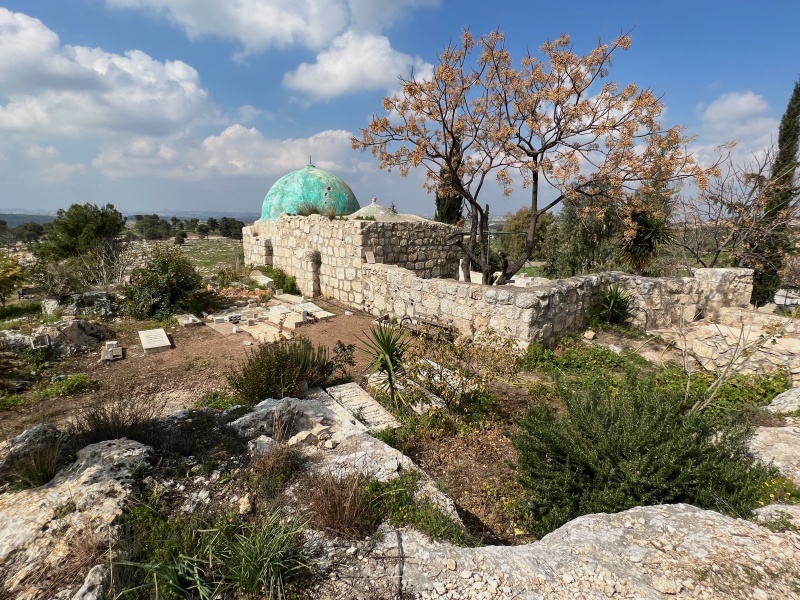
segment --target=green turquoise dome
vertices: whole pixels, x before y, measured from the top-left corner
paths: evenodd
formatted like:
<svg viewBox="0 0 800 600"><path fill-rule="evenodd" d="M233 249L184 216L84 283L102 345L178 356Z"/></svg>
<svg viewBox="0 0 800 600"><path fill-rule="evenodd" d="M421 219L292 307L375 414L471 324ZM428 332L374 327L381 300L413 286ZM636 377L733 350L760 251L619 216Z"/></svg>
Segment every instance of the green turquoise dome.
<svg viewBox="0 0 800 600"><path fill-rule="evenodd" d="M359 210L360 206L350 187L338 177L329 172L319 169L311 164L303 169L289 173L281 178L270 188L263 201L261 219L273 221L278 219L282 213L297 214L299 209L312 203L322 214L335 207L337 215L347 215Z"/></svg>

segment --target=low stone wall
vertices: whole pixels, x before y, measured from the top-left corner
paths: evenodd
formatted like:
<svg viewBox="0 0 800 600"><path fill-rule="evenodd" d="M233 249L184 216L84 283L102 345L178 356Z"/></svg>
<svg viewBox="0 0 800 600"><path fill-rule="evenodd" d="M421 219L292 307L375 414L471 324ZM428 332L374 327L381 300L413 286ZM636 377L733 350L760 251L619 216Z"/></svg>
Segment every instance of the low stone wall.
<svg viewBox="0 0 800 600"><path fill-rule="evenodd" d="M311 215L307 217L287 216L275 221L256 221L253 225L243 228L243 240L245 263L253 266L265 265L279 268L296 277L302 293L311 297L319 295L335 299L360 307L364 300L362 268L370 251L376 262L397 265L422 278L441 277L455 277L459 258L458 249L446 243L446 237L453 230L452 226L426 221L387 222L339 219L332 220L322 215Z"/></svg>
<svg viewBox="0 0 800 600"><path fill-rule="evenodd" d="M395 266L375 264L363 266L363 306L358 307L377 316L388 315L394 318L423 314L452 319L454 325L462 334L470 335L490 329L525 344L536 341L552 347L565 334L585 327L589 309L600 299L603 290L613 283L621 284L630 294L632 302L632 325L646 328L663 327L682 318L690 320L701 315L713 317L725 306L742 307L748 305L752 281L752 271L745 269L699 269L694 277L678 278L644 278L616 272L594 274L553 281L545 285L526 288L486 286L443 279L426 280Z"/></svg>
<svg viewBox="0 0 800 600"><path fill-rule="evenodd" d="M631 325L647 330L658 329L690 323L699 319L719 320L722 308L745 308L749 306L752 289L752 270L739 268L721 269L695 269L693 277L673 277L649 278L620 273L615 273L615 281L625 288L632 298L631 314Z"/></svg>

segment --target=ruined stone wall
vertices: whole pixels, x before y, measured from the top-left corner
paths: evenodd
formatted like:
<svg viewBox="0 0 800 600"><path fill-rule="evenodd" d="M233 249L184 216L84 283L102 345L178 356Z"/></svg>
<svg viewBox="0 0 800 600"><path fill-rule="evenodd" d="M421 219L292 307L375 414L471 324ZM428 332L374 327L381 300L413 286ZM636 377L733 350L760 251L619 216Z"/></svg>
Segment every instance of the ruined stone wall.
<svg viewBox="0 0 800 600"><path fill-rule="evenodd" d="M399 319L405 316L431 315L452 320L459 331L469 335L490 329L523 343L536 341L552 347L564 334L585 328L589 309L597 302L605 288L614 283L622 285L632 297L632 325L649 328L666 326L683 312L685 316L715 315L725 306L739 307L747 306L752 285L752 272L745 269L700 269L694 278L644 278L622 273L600 273L552 281L547 284L528 288L484 286L477 284L438 279L426 280L395 266L375 264L363 266L364 305L359 307L377 316L388 315Z"/></svg>
<svg viewBox="0 0 800 600"><path fill-rule="evenodd" d="M318 295L339 300L358 307L363 303L362 265L366 262L367 253L372 252L377 262L400 265L417 276L425 278L456 275L458 264L458 250L446 242L446 235L452 231L451 226L425 221L389 222L337 219L332 220L322 215L311 215L307 217L287 216L275 221L259 221L243 229L243 240L245 263L251 265L267 265L281 269L297 278L298 286L303 294L312 297Z"/></svg>
<svg viewBox="0 0 800 600"><path fill-rule="evenodd" d="M722 269L695 268L693 277L673 277L649 278L617 273L616 280L630 294L632 301L631 311L632 315L631 324L647 330L665 328L682 323L689 323L701 318L718 320L722 308L745 308L749 306L752 289L752 270L740 268Z"/></svg>

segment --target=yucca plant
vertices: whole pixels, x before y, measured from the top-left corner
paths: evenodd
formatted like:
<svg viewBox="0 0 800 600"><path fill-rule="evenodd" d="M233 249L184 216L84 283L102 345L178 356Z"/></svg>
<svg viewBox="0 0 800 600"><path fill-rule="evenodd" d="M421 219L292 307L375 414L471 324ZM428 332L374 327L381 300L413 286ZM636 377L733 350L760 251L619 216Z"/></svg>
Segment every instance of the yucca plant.
<svg viewBox="0 0 800 600"><path fill-rule="evenodd" d="M383 389L390 397L396 406L405 402L400 391L400 381L405 375L406 371L404 357L408 347L408 343L406 331L391 325L378 325L371 328L369 337L365 339L358 338L365 346L358 349L370 355L371 359L369 370L371 374L380 374L384 376Z"/></svg>
<svg viewBox="0 0 800 600"><path fill-rule="evenodd" d="M636 211L631 214L631 220L634 226L633 235L623 237L620 249L620 256L624 264L630 267L638 274L643 274L649 265L656 259L662 246L670 241L672 236L669 223L665 218L650 211Z"/></svg>
<svg viewBox="0 0 800 600"><path fill-rule="evenodd" d="M630 316L630 310L632 299L630 295L621 285L614 283L603 291L600 300L592 308L589 313L589 321L594 324L601 323L606 323L614 325L624 325L627 320Z"/></svg>

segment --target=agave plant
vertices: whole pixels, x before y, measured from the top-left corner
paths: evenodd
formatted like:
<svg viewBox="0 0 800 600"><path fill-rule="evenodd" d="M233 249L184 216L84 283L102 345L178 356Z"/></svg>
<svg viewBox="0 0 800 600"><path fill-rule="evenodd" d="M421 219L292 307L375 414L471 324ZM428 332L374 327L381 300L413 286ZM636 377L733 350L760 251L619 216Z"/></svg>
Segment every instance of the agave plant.
<svg viewBox="0 0 800 600"><path fill-rule="evenodd" d="M383 388L396 406L404 400L399 390L399 382L405 374L404 356L408 347L407 332L395 326L388 325L386 326L378 325L371 328L369 337L360 340L364 346L358 349L372 356L369 368L371 374L378 373L384 375Z"/></svg>

